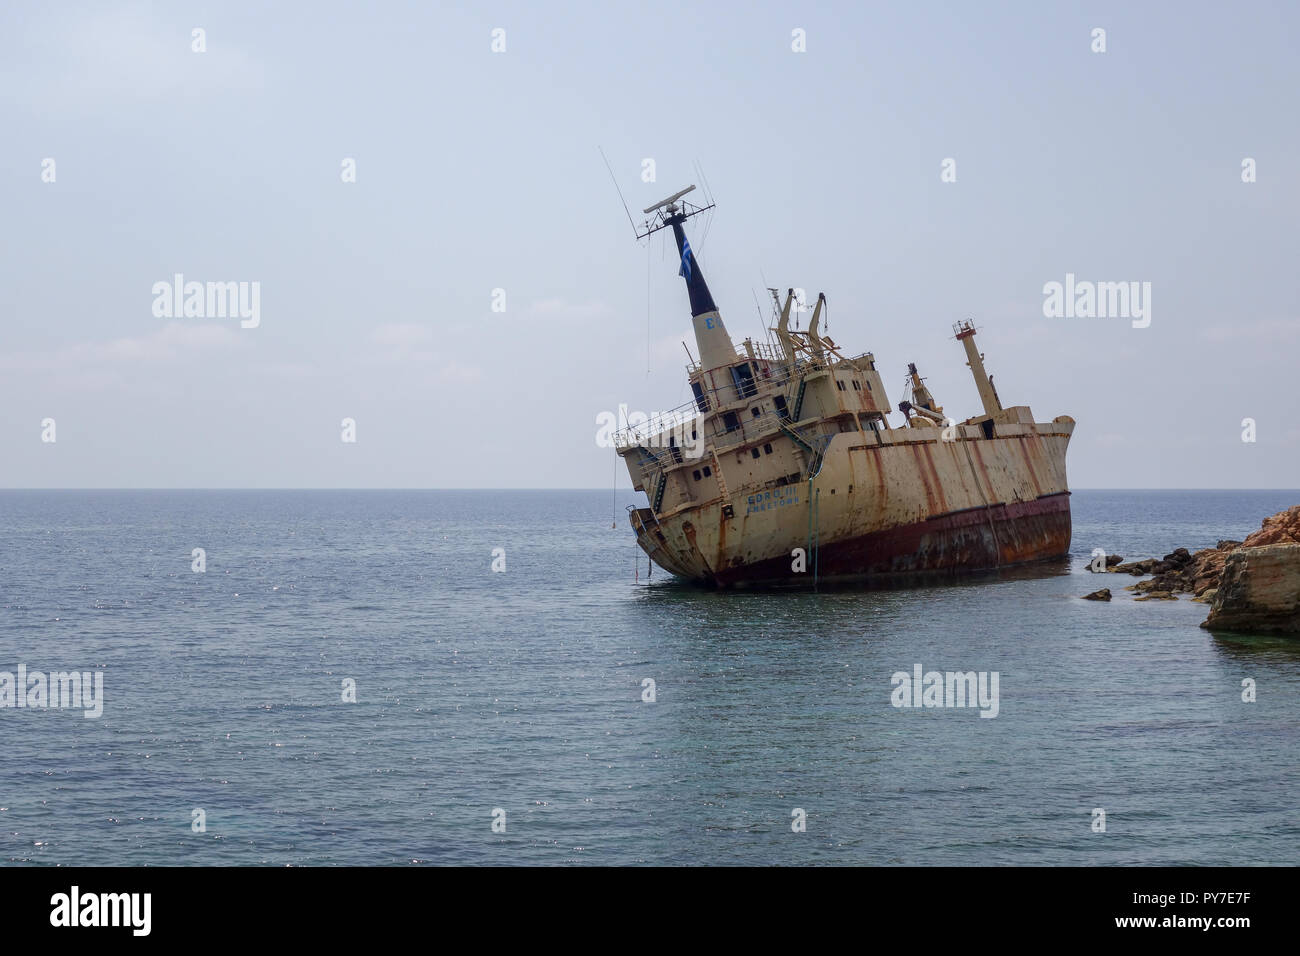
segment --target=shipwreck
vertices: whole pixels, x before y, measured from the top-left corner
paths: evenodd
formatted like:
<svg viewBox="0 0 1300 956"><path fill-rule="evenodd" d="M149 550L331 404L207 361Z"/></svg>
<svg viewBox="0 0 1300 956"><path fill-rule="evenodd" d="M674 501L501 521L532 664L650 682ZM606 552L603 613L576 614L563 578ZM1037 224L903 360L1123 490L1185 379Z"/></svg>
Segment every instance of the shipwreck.
<svg viewBox="0 0 1300 956"><path fill-rule="evenodd" d="M733 343L683 229L689 219L708 209L684 200L692 186L649 208L642 238L669 227L674 233L699 353L686 368L693 399L670 416L624 428L615 435L615 447L649 504L628 509L638 544L655 564L684 579L720 587L799 585L855 581L895 581L996 569L1064 556L1071 540L1070 496L1066 475L1066 451L1075 423L1068 415L1037 423L1028 406L1003 406L975 343L976 327L968 320L954 325L984 409L961 422L946 416L913 363L908 366L906 388L911 397L897 405L898 425L873 353L849 355L819 329L826 299L819 295L805 331L790 328L794 290L772 293L772 324L766 341Z"/></svg>

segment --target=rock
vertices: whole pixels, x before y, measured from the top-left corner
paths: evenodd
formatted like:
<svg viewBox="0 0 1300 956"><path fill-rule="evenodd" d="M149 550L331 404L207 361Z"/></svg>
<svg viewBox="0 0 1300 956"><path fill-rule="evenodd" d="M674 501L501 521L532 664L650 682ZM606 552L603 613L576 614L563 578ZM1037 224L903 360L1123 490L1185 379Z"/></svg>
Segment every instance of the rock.
<svg viewBox="0 0 1300 956"><path fill-rule="evenodd" d="M1086 595L1082 598L1086 600L1103 601L1110 601L1112 598L1111 591L1107 588L1103 588Z"/></svg>
<svg viewBox="0 0 1300 956"><path fill-rule="evenodd" d="M1121 556L1117 555L1106 555L1104 571L1110 571L1114 569L1114 566L1120 564L1123 560ZM1087 570L1094 571L1093 564L1095 557L1087 563Z"/></svg>
<svg viewBox="0 0 1300 956"><path fill-rule="evenodd" d="M1243 542L1225 539L1219 540L1215 548L1205 548L1193 553L1181 546L1159 559L1151 558L1126 563L1118 556L1106 556L1106 570L1138 577L1152 576L1123 589L1141 594L1136 600L1177 600L1178 593L1190 593L1202 603L1219 602L1225 598L1222 581L1232 556L1244 550L1277 545L1300 545L1300 504L1263 520L1259 531L1253 533ZM1260 582L1265 595L1257 598L1253 591L1248 594L1241 584L1235 585L1237 594L1222 613L1225 617L1216 615L1212 605L1209 626L1218 626L1217 621L1243 620L1248 623L1258 617L1269 627L1285 603L1285 597L1271 592L1272 585ZM1286 575L1275 562L1279 559L1268 558L1260 567L1266 567L1268 575ZM1262 610L1258 612L1242 610L1259 602Z"/></svg>
<svg viewBox="0 0 1300 956"><path fill-rule="evenodd" d="M1201 626L1211 630L1243 633L1300 635L1300 542L1256 546L1246 545L1232 551L1225 562L1221 579L1208 618ZM1274 519L1267 519L1260 533L1269 537L1287 533L1290 525L1269 523ZM1282 514L1300 516L1300 506Z"/></svg>
<svg viewBox="0 0 1300 956"><path fill-rule="evenodd" d="M1191 590L1199 596L1209 589L1216 587L1229 549L1204 549L1195 553L1192 562L1188 569L1188 575L1191 580ZM1219 542L1223 544L1231 544L1236 547L1235 542Z"/></svg>
<svg viewBox="0 0 1300 956"><path fill-rule="evenodd" d="M1188 590L1186 578L1177 570L1173 571L1160 572L1148 582L1141 582L1150 584L1149 590L1168 591L1179 591Z"/></svg>
<svg viewBox="0 0 1300 956"><path fill-rule="evenodd" d="M1300 543L1300 505L1296 505L1284 511L1267 518L1262 522L1261 529L1249 535L1242 544L1243 547L1258 547L1275 544L1291 544Z"/></svg>
<svg viewBox="0 0 1300 956"><path fill-rule="evenodd" d="M1128 573L1135 576L1142 576L1152 573L1152 568L1158 563L1156 559L1152 558L1134 562L1117 564L1113 570L1118 573Z"/></svg>
<svg viewBox="0 0 1300 956"><path fill-rule="evenodd" d="M1229 551L1209 548L1198 550L1194 555L1184 548L1179 548L1159 560L1148 559L1123 566L1119 570L1130 569L1130 573L1139 574L1144 572L1155 576L1149 581L1139 582L1136 590L1168 592L1174 594L1186 592L1200 594L1217 586L1223 565ZM1237 543L1225 541L1221 544L1237 547Z"/></svg>

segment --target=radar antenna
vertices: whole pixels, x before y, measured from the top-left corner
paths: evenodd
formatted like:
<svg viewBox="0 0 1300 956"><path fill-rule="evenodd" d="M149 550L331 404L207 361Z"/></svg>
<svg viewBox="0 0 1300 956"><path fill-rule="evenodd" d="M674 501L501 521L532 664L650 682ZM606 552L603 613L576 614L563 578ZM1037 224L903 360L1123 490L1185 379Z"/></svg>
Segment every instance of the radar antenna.
<svg viewBox="0 0 1300 956"><path fill-rule="evenodd" d="M643 210L644 214L649 214L663 207L667 207L674 207L677 200L694 190L697 187L693 184L674 194L666 199ZM669 208L669 212L673 211L673 208Z"/></svg>
<svg viewBox="0 0 1300 956"><path fill-rule="evenodd" d="M713 202L701 207L681 199L697 187L692 184L663 200L644 209L643 213L651 217L644 222L644 231L637 234L637 238L642 239L677 222L683 222L687 219L713 208Z"/></svg>

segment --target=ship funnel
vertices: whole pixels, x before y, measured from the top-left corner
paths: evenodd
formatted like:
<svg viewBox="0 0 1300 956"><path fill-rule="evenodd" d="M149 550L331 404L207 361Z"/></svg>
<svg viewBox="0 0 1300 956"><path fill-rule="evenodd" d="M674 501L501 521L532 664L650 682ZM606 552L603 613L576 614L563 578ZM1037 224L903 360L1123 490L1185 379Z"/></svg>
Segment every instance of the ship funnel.
<svg viewBox="0 0 1300 956"><path fill-rule="evenodd" d="M679 273L685 280L689 296L695 335L700 355L700 365L704 370L735 364L737 352L718 311L701 269L685 235L682 224L687 216L679 213L667 219L674 233L680 255Z"/></svg>

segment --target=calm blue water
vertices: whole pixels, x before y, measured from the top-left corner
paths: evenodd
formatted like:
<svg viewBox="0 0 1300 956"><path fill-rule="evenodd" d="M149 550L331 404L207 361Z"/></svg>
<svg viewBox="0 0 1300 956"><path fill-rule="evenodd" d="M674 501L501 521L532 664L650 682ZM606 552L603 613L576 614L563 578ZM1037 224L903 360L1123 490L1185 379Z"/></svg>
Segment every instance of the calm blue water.
<svg viewBox="0 0 1300 956"><path fill-rule="evenodd" d="M1134 559L1246 536L1265 516L1300 501L1298 492L1076 492L1073 560L1057 572L913 590L765 594L707 593L674 584L664 572L635 583L636 550L622 508L608 492L0 492L0 669L105 669L105 714L89 721L78 711L0 709L0 861L50 864L771 863L938 864L1294 864L1300 861L1300 641L1216 638L1198 628L1204 604L1130 601L1126 577L1098 578L1082 570L1093 546ZM1000 716L982 720L974 710L901 710L890 707L891 673L924 668L1000 672ZM1108 606L1077 599L1104 582L1120 596ZM1258 702L1240 702L1242 678L1257 680ZM1091 833L1092 808L1107 810L1107 833ZM207 573L190 571L194 547L207 549ZM356 680L358 703L341 702L342 679ZM492 549L505 548L507 572L491 573ZM807 833L791 832L793 808L807 811ZM657 702L641 702L641 680L656 680ZM493 808L506 810L506 833L491 832ZM191 832L193 809L206 811L206 833Z"/></svg>

